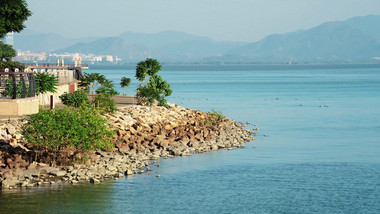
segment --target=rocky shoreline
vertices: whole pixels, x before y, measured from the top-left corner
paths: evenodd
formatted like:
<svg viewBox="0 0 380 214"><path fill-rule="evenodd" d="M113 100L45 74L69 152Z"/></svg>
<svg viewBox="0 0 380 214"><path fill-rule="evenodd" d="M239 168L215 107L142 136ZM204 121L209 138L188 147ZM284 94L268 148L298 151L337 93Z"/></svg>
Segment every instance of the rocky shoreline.
<svg viewBox="0 0 380 214"><path fill-rule="evenodd" d="M0 180L2 189L29 188L44 185L85 182L97 183L107 179L116 179L135 174L149 171L152 164L159 166L156 161L161 158L168 158L176 156L190 156L194 154L223 149L243 148L245 143L254 140L252 131L245 129L245 125L213 113L209 113L188 109L178 105L170 104L171 108L167 108L155 106L150 107L133 105L123 107L113 114L105 115L116 132L112 140L115 146L114 150L109 152L99 151L89 153L87 160L83 163L74 163L67 166L52 166L52 164L32 162L30 147L23 141L22 136L18 131L23 123L22 119L11 119L0 125Z"/></svg>

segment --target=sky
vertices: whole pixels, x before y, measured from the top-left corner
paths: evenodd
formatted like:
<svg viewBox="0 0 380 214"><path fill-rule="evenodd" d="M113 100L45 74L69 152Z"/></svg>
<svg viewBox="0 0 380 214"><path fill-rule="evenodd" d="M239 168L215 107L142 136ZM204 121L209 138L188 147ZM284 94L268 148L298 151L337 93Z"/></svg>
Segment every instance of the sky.
<svg viewBox="0 0 380 214"><path fill-rule="evenodd" d="M255 42L271 34L281 34L302 29L309 29L325 22L345 20L355 16L380 15L380 0L25 0L33 14L25 23L28 29L43 33L55 33L71 38L94 36L116 36L127 31L139 33L155 33L170 30L188 33L193 35L206 36L219 41L227 40L232 41Z"/></svg>

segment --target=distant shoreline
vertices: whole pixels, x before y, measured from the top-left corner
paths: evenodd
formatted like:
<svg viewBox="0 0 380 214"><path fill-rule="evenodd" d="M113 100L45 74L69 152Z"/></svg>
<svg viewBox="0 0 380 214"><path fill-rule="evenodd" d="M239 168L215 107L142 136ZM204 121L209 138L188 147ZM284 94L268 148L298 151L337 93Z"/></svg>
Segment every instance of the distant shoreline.
<svg viewBox="0 0 380 214"><path fill-rule="evenodd" d="M234 66L238 66L252 68L311 68L318 68L329 67L327 68L335 67L348 68L355 67L353 68L372 67L380 67L380 62L378 63L361 63L341 64L337 63L325 64L320 63L308 64L265 64L243 63L217 64L218 63L162 63L163 70L176 70L176 68L196 67L198 69L204 67L204 68L213 67L217 66L223 70L223 68L228 68ZM137 66L134 64L101 64L97 65L89 65L91 70L98 69L102 70L103 69L113 68L114 69L130 69L134 70Z"/></svg>

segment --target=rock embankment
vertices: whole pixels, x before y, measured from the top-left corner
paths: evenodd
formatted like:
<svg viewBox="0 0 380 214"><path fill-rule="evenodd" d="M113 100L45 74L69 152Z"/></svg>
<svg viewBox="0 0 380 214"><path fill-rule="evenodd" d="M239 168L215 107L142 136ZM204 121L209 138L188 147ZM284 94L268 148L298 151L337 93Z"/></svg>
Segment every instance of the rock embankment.
<svg viewBox="0 0 380 214"><path fill-rule="evenodd" d="M96 183L106 179L115 179L151 170L149 164L155 164L160 157L188 156L193 154L235 147L245 147L244 143L254 140L252 131L244 129L243 125L219 115L189 109L171 104L171 109L156 106L148 107L135 105L124 107L112 114L106 115L110 124L116 131L113 141L115 145L114 150L109 152L98 151L89 153L86 163L74 163L68 166L54 166L50 163L39 163L33 162L33 152L23 140L19 131L23 122L22 119L13 119L0 124L0 180L2 188L35 187L33 186L67 183L89 182Z"/></svg>
<svg viewBox="0 0 380 214"><path fill-rule="evenodd" d="M249 130L245 130L242 124L235 122L224 117L216 118L215 113L205 113L201 111L191 110L177 105L173 105L168 109L161 107L129 106L122 109L116 113L108 116L114 129L117 130L118 135L114 140L116 146L121 153L127 154L130 152L136 153L140 152L154 155L158 157L183 156L233 147L240 147L245 145L243 144L254 139L252 136L253 132Z"/></svg>

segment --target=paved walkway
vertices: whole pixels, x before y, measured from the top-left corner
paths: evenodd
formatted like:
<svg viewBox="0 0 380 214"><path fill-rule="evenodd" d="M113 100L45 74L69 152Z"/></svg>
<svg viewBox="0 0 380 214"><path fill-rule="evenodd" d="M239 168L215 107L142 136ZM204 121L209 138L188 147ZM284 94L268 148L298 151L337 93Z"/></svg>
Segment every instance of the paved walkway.
<svg viewBox="0 0 380 214"><path fill-rule="evenodd" d="M121 107L127 105L132 105L136 104L137 99L135 97L131 96L129 96L117 95L112 98L115 100L116 104L117 107Z"/></svg>

